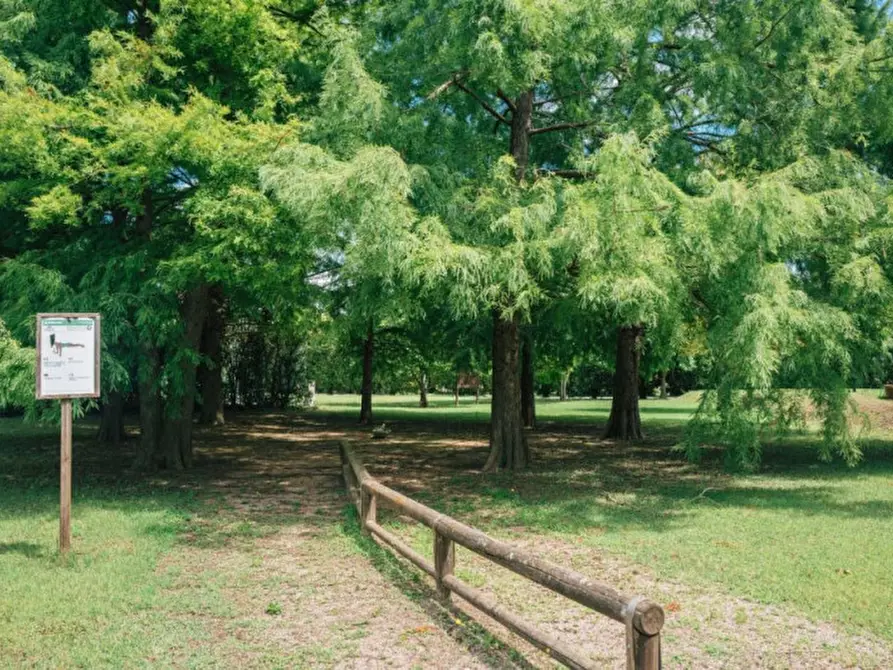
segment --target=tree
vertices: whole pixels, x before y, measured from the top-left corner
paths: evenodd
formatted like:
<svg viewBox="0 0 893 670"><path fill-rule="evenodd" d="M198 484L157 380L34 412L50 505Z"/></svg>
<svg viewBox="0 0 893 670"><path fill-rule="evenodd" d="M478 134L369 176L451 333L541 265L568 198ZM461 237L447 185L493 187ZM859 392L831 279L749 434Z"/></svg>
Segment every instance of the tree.
<svg viewBox="0 0 893 670"><path fill-rule="evenodd" d="M150 2L112 6L67 23L67 11L30 13L21 37L4 50L4 87L0 101L0 122L15 140L3 157L2 179L17 195L4 201L4 217L11 225L3 239L3 254L9 259L0 272L0 282L9 288L24 281L44 288L1 301L0 310L22 325L23 314L57 307L97 309L105 314L103 392L109 409L118 403L115 398L137 386L141 412L140 467L153 467L159 460L171 468L186 467L191 460L191 429L197 367L212 286L262 293L275 283L284 297L307 257L292 221L258 190L258 168L293 127L268 122L289 105L291 99L267 95L281 85L291 62L295 33L272 20L264 7L248 3L238 6L239 20L257 19L252 29L255 47L286 46L274 57L270 48L261 77L252 53L234 50L196 57L203 47L195 38L198 15L226 10L226 3L191 3L189 17ZM221 88L208 85L208 93L237 107L226 107L195 89L206 66L242 75L241 88L232 80ZM27 343L34 335L20 325L16 335ZM206 39L213 21L200 22Z"/></svg>
<svg viewBox="0 0 893 670"><path fill-rule="evenodd" d="M832 71L850 36L848 20L827 2L716 3L632 2L621 7L583 2L443 6L415 0L370 7L373 30L366 33L371 70L388 86L403 113L391 125L387 140L429 171L429 179L415 190L414 201L422 213L440 217L443 237L491 254L510 245L548 247L549 225L529 237L507 236L498 228L488 230L485 216L473 228L457 211L457 194L464 189L484 189L503 174L493 168L500 155L510 156L518 189L528 189L543 175L574 179L592 178L584 163L612 135L632 131L651 140L654 164L682 185L688 175L726 153L722 146L730 136L736 137L736 160L772 163L756 150L766 146L765 129L775 134L775 164L799 155L804 136L818 134L823 116L810 101L817 92L816 78ZM527 464L519 401L519 337L540 288L535 281L518 282L508 271L487 307L494 313L493 415L490 466ZM450 281L478 281L470 273L456 272ZM428 259L442 275L445 260ZM789 104L795 90L798 104ZM445 255L458 262L460 254Z"/></svg>

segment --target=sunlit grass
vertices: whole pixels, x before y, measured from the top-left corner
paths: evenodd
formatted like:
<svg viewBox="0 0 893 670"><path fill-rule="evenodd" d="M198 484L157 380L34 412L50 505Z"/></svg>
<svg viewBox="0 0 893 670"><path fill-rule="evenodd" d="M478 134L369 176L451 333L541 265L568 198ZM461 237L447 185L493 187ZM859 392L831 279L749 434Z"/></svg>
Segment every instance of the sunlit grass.
<svg viewBox="0 0 893 670"><path fill-rule="evenodd" d="M161 554L171 549L187 515L188 497L179 493L154 491L133 486L101 484L89 475L75 479L72 550L68 557L58 554L58 429L24 425L16 419L0 419L0 652L1 666L56 667L119 667L144 661L182 633L159 608L163 580L154 573ZM86 436L76 432L75 453L78 457L78 441Z"/></svg>
<svg viewBox="0 0 893 670"><path fill-rule="evenodd" d="M436 421L462 423L469 422L488 422L490 415L490 396L482 396L476 404L473 396L460 396L459 406L455 406L453 395L430 394L428 408L419 408L418 397L406 395L373 395L373 420ZM538 421L550 422L600 423L606 420L610 411L611 399L574 398L563 402L555 398L538 398L536 407ZM687 421L697 408L699 393L693 392L679 397L663 400L652 398L639 402L643 421L667 425L677 424ZM342 416L358 416L360 408L360 396L355 394L319 394L317 398L317 412L324 414Z"/></svg>

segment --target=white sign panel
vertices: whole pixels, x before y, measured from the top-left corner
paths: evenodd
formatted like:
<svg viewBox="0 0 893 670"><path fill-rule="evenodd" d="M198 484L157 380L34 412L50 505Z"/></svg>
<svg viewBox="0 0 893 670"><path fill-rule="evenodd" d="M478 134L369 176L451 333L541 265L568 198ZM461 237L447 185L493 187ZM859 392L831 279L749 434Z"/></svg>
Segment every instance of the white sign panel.
<svg viewBox="0 0 893 670"><path fill-rule="evenodd" d="M40 314L37 318L37 398L48 398L99 397L99 370L100 318L98 314Z"/></svg>

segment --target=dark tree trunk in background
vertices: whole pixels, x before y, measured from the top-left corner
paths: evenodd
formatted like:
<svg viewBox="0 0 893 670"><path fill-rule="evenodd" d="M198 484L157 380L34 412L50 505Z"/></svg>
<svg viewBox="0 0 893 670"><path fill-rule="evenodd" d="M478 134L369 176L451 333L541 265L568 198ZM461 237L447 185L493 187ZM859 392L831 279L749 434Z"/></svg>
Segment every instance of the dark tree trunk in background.
<svg viewBox="0 0 893 670"><path fill-rule="evenodd" d="M535 395L534 388L534 365L533 336L529 331L525 331L522 337L521 348L521 407L522 423L525 428L536 429Z"/></svg>
<svg viewBox="0 0 893 670"><path fill-rule="evenodd" d="M159 454L163 413L163 403L159 384L162 365L161 351L149 340L144 340L141 344L141 357L138 373L139 414L140 424L140 438L134 467L139 470L150 470L156 467Z"/></svg>
<svg viewBox="0 0 893 670"><path fill-rule="evenodd" d="M209 288L207 284L200 284L186 292L181 307L184 330L178 361L179 380L182 385L168 399L162 437L165 468L179 470L191 467L193 455L192 442L193 416L195 406L197 366L187 350L199 351L208 305Z"/></svg>
<svg viewBox="0 0 893 670"><path fill-rule="evenodd" d="M623 327L618 331L616 361L611 412L605 432L605 438L625 440L640 440L642 436L639 408L639 365L644 328L640 325Z"/></svg>
<svg viewBox="0 0 893 670"><path fill-rule="evenodd" d="M491 413L490 454L484 467L484 471L507 470L519 470L527 467L529 463L529 450L521 422L521 396L519 366L519 353L520 345L519 320L517 316L507 321L497 313L494 317L492 355L493 359Z"/></svg>
<svg viewBox="0 0 893 670"><path fill-rule="evenodd" d="M198 377L202 395L202 403L199 415L199 423L206 425L224 425L224 407L222 365L223 340L225 327L226 310L225 299L218 284L210 288L207 317L202 336L201 352L211 362L203 362L198 371Z"/></svg>
<svg viewBox="0 0 893 670"><path fill-rule="evenodd" d="M652 389L651 387L651 379L647 380L639 376L638 386L639 398L643 400L648 398Z"/></svg>
<svg viewBox="0 0 893 670"><path fill-rule="evenodd" d="M137 29L137 33L140 38L145 41L149 41L154 35L154 26L149 14L157 14L160 9L160 2L157 0L140 0L136 13L135 20Z"/></svg>
<svg viewBox="0 0 893 670"><path fill-rule="evenodd" d="M428 408L428 398L427 391L428 381L427 376L425 372L421 372L419 376L419 389L420 397L419 404L420 408Z"/></svg>
<svg viewBox="0 0 893 670"><path fill-rule="evenodd" d="M374 351L374 332L372 319L370 318L367 324L367 330L366 337L363 348L363 374L361 392L361 411L359 420L361 424L367 424L371 422L372 418L373 363Z"/></svg>
<svg viewBox="0 0 893 670"><path fill-rule="evenodd" d="M667 371L663 370L660 374L660 399L668 399Z"/></svg>
<svg viewBox="0 0 893 670"><path fill-rule="evenodd" d="M568 370L563 373L560 381L559 400L564 401L568 400L568 386L571 373L572 371Z"/></svg>
<svg viewBox="0 0 893 670"><path fill-rule="evenodd" d="M117 447L126 436L124 425L124 397L121 392L113 391L108 394L101 407L100 414L100 423L98 435L98 441Z"/></svg>

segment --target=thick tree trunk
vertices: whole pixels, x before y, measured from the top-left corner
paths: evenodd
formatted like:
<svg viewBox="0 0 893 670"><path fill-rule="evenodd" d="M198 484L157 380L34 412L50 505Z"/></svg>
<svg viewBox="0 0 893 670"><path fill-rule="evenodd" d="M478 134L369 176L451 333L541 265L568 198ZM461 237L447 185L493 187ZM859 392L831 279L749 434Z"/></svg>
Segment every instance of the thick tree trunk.
<svg viewBox="0 0 893 670"><path fill-rule="evenodd" d="M568 392L567 392L571 371L567 369L562 375L560 382L559 399L560 401L564 401L568 400Z"/></svg>
<svg viewBox="0 0 893 670"><path fill-rule="evenodd" d="M493 344L490 454L484 467L485 471L504 470L519 470L527 467L529 463L529 451L521 420L521 396L519 366L520 339L519 334L519 320L517 315L510 320L503 319L499 314L494 314Z"/></svg>
<svg viewBox="0 0 893 670"><path fill-rule="evenodd" d="M222 365L223 340L225 325L225 301L220 286L213 286L210 291L207 317L202 336L202 354L209 360L200 366L198 372L202 396L202 401L199 417L199 423L207 425L224 425L224 407Z"/></svg>
<svg viewBox="0 0 893 670"><path fill-rule="evenodd" d="M523 334L521 346L521 404L522 422L524 427L530 429L536 429L535 395L534 388L534 363L533 340L532 334L528 331Z"/></svg>
<svg viewBox="0 0 893 670"><path fill-rule="evenodd" d="M124 423L124 395L118 391L113 391L108 394L100 410L101 415L98 436L100 442L114 446L119 446L121 441L126 438Z"/></svg>
<svg viewBox="0 0 893 670"><path fill-rule="evenodd" d="M660 374L660 399L668 399L667 371L663 370Z"/></svg>
<svg viewBox="0 0 893 670"><path fill-rule="evenodd" d="M526 468L529 463L529 451L522 425L521 406L521 389L519 369L519 350L520 346L519 319L517 315L507 322L499 313L494 313L493 343L490 451L484 470L489 471L501 469L516 470ZM514 104L511 123L510 151L516 165L516 178L519 182L524 180L529 160L530 133L532 129L533 90L521 92Z"/></svg>
<svg viewBox="0 0 893 670"><path fill-rule="evenodd" d="M159 383L162 365L161 351L151 342L146 340L141 343L141 358L138 374L139 413L140 423L140 436L134 468L140 470L150 470L156 467L159 454L163 412L163 402Z"/></svg>
<svg viewBox="0 0 893 670"><path fill-rule="evenodd" d="M184 330L178 364L178 368L181 386L168 400L162 439L165 465L167 469L179 470L190 467L193 459L192 434L196 392L197 365L186 350L199 351L208 305L209 288L207 284L200 284L186 292L181 308Z"/></svg>
<svg viewBox="0 0 893 670"><path fill-rule="evenodd" d="M418 378L420 398L419 403L420 408L428 408L428 400L427 389L428 381L427 376L425 372L420 372L419 378Z"/></svg>
<svg viewBox="0 0 893 670"><path fill-rule="evenodd" d="M618 333L615 371L611 411L604 437L623 440L640 440L642 436L639 408L639 365L644 328L640 325L621 327Z"/></svg>
<svg viewBox="0 0 893 670"><path fill-rule="evenodd" d="M361 410L359 420L361 424L367 424L371 422L372 418L373 363L374 351L374 332L372 319L370 318L367 324L367 332L363 350L363 374L361 390Z"/></svg>

